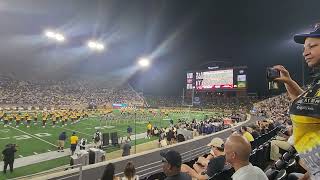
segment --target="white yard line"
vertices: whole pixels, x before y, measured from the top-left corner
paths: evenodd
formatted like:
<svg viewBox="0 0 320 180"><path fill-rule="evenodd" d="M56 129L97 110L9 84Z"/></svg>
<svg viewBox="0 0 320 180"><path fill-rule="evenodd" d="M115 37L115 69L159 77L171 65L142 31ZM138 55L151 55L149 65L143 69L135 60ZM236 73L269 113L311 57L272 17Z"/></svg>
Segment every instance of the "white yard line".
<svg viewBox="0 0 320 180"><path fill-rule="evenodd" d="M66 128L62 127L59 128L67 130L77 132L81 134L83 134L89 136L93 136L93 134L89 134L85 133L79 131Z"/></svg>
<svg viewBox="0 0 320 180"><path fill-rule="evenodd" d="M57 146L56 145L49 142L38 137L33 135L21 130L16 128L12 126L8 126L16 130L28 135L39 140L51 145L55 147L59 147Z"/></svg>
<svg viewBox="0 0 320 180"><path fill-rule="evenodd" d="M84 125L94 126L92 124L81 122L83 121L80 121L76 123L86 124Z"/></svg>

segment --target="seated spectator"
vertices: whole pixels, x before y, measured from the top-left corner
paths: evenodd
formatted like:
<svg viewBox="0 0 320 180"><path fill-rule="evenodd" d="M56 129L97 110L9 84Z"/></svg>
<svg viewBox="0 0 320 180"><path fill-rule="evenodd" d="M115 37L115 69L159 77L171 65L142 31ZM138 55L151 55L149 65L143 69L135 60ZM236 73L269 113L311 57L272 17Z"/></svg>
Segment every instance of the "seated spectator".
<svg viewBox="0 0 320 180"><path fill-rule="evenodd" d="M281 156L281 154L279 152L280 149L286 150L286 151L291 147L292 147L293 142L292 139L292 127L288 127L288 128L285 133L281 133L281 131L276 138L276 139L271 141L270 158L270 159L274 161L278 160Z"/></svg>
<svg viewBox="0 0 320 180"><path fill-rule="evenodd" d="M117 177L113 174L115 174L115 167L113 163L109 163L105 168L103 175L101 179L102 180L119 180L119 177Z"/></svg>
<svg viewBox="0 0 320 180"><path fill-rule="evenodd" d="M164 158L162 159L163 165L163 171L167 177L165 180L192 180L191 176L188 175L188 174L181 172L182 159L180 154L177 152L173 150L163 153L159 154Z"/></svg>
<svg viewBox="0 0 320 180"><path fill-rule="evenodd" d="M260 135L258 131L257 132L258 127L254 125L252 126L251 127L251 132L250 132L254 139L257 139Z"/></svg>
<svg viewBox="0 0 320 180"><path fill-rule="evenodd" d="M254 140L253 136L249 133L247 127L246 126L242 126L240 129L240 130L242 134L250 143L254 141Z"/></svg>
<svg viewBox="0 0 320 180"><path fill-rule="evenodd" d="M131 146L130 142L126 139L125 141L124 139L124 142L121 147L123 149L122 156L122 157L127 156L131 155L130 154Z"/></svg>
<svg viewBox="0 0 320 180"><path fill-rule="evenodd" d="M226 141L224 149L225 151L226 161L231 164L231 166L235 169L235 173L232 175L233 180L268 180L268 179L264 172L259 168L251 165L249 161L249 159L251 151L251 146L249 142L242 136L236 135L231 135Z"/></svg>
<svg viewBox="0 0 320 180"><path fill-rule="evenodd" d="M187 173L194 178L198 179L199 180L204 180L209 179L215 175L223 170L225 166L224 142L221 138L215 138L207 145L212 148L210 154L207 158L200 157L196 163L194 165L194 169L191 168L187 165L183 164L181 170L182 172L186 172Z"/></svg>
<svg viewBox="0 0 320 180"><path fill-rule="evenodd" d="M135 174L136 172L135 168L132 162L130 160L126 165L125 169L124 170L124 177L121 178L121 180L139 180L139 179L138 175Z"/></svg>

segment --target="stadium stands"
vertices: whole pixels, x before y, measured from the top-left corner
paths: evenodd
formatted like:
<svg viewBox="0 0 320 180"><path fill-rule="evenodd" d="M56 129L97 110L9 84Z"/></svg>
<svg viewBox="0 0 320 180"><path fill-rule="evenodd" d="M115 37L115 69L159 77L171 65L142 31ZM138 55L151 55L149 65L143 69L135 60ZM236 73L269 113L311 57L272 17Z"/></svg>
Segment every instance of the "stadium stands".
<svg viewBox="0 0 320 180"><path fill-rule="evenodd" d="M0 101L0 105L7 107L9 106L28 107L32 106L39 107L68 107L66 108L75 107L80 107L85 108L92 102L99 106L110 105L114 103L139 104L143 104L143 99L131 88L127 85L123 85L119 87L112 86L108 83L101 81L70 80L59 81L57 80L37 80L30 81L18 80L1 77Z"/></svg>

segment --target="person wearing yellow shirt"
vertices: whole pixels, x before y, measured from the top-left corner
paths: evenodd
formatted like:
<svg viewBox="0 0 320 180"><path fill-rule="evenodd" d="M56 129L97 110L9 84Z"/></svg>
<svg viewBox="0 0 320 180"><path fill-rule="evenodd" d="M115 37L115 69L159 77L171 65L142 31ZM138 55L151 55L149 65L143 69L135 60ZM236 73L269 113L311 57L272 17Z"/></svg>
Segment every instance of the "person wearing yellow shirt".
<svg viewBox="0 0 320 180"><path fill-rule="evenodd" d="M3 111L0 111L0 121L3 120L3 115L4 115Z"/></svg>
<svg viewBox="0 0 320 180"><path fill-rule="evenodd" d="M38 113L36 111L34 114L34 124L37 125L38 119Z"/></svg>
<svg viewBox="0 0 320 180"><path fill-rule="evenodd" d="M320 158L319 154L320 146L320 77L320 23L317 23L311 32L303 34L298 34L294 36L294 41L299 44L303 45L303 51L302 55L304 56L305 63L313 70L312 83L308 85L306 89L302 88L292 79L288 70L281 65L272 67L280 72L280 77L275 79L276 81L284 83L288 94L292 103L289 109L289 114L292 121L294 146L299 154L301 165L308 172L299 178L304 179L320 179Z"/></svg>
<svg viewBox="0 0 320 180"><path fill-rule="evenodd" d="M70 117L72 122L70 123L73 124L74 124L76 119L76 117L74 113L71 113Z"/></svg>
<svg viewBox="0 0 320 180"><path fill-rule="evenodd" d="M242 134L248 141L248 142L252 143L254 140L253 136L249 133L246 126L242 126L240 129L240 130Z"/></svg>
<svg viewBox="0 0 320 180"><path fill-rule="evenodd" d="M67 115L63 115L65 116L62 116L62 128L64 125L65 127L68 119Z"/></svg>
<svg viewBox="0 0 320 180"><path fill-rule="evenodd" d="M18 113L15 117L16 123L16 127L19 127L21 119L20 115Z"/></svg>
<svg viewBox="0 0 320 180"><path fill-rule="evenodd" d="M47 119L48 117L47 113L43 113L42 116L42 127L45 128Z"/></svg>
<svg viewBox="0 0 320 180"><path fill-rule="evenodd" d="M75 132L73 132L71 137L70 138L70 145L71 155L73 155L76 149L78 143L78 139L79 139Z"/></svg>
<svg viewBox="0 0 320 180"><path fill-rule="evenodd" d="M52 127L55 127L56 123L56 119L57 121L56 116L54 113L52 116Z"/></svg>
<svg viewBox="0 0 320 180"><path fill-rule="evenodd" d="M80 113L78 112L76 112L76 118L78 122L80 119Z"/></svg>
<svg viewBox="0 0 320 180"><path fill-rule="evenodd" d="M145 137L150 139L151 137L152 125L150 121L149 121L147 125L147 137Z"/></svg>
<svg viewBox="0 0 320 180"><path fill-rule="evenodd" d="M9 124L10 125L11 125L13 120L13 116L10 112L10 114L8 114Z"/></svg>

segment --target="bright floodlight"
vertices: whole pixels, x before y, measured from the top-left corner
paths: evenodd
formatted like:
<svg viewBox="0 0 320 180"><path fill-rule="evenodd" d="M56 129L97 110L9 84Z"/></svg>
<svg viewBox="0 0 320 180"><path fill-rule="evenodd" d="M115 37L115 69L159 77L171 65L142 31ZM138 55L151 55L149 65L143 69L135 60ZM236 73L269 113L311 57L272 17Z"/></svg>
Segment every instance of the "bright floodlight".
<svg viewBox="0 0 320 180"><path fill-rule="evenodd" d="M105 47L104 46L102 43L94 41L89 41L87 44L88 47L93 50L100 51L104 50Z"/></svg>
<svg viewBox="0 0 320 180"><path fill-rule="evenodd" d="M56 40L60 42L62 42L66 39L65 38L62 34L58 33L55 35Z"/></svg>
<svg viewBox="0 0 320 180"><path fill-rule="evenodd" d="M48 38L54 38L55 37L55 33L51 31L46 31L45 34Z"/></svg>
<svg viewBox="0 0 320 180"><path fill-rule="evenodd" d="M141 67L148 67L150 64L150 60L146 58L141 58L138 62Z"/></svg>
<svg viewBox="0 0 320 180"><path fill-rule="evenodd" d="M89 41L87 45L88 45L88 47L92 49L96 48L96 43L92 42L94 41Z"/></svg>
<svg viewBox="0 0 320 180"><path fill-rule="evenodd" d="M104 49L104 45L99 43L96 45L97 50L103 50Z"/></svg>
<svg viewBox="0 0 320 180"><path fill-rule="evenodd" d="M48 30L46 31L45 32L45 36L49 38L50 39L60 42L64 42L65 40L65 38L63 34Z"/></svg>

